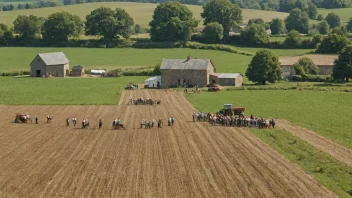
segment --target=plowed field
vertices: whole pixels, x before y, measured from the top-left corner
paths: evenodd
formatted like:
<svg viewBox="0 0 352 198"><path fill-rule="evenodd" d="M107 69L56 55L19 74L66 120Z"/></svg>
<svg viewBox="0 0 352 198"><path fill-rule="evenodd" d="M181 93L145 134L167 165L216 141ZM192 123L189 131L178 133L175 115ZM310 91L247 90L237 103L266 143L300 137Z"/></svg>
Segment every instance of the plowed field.
<svg viewBox="0 0 352 198"><path fill-rule="evenodd" d="M124 92L119 106L0 106L0 196L65 197L143 197L336 197L332 193L320 185L311 177L279 155L268 146L251 135L244 129L220 127L212 127L205 123L195 123L191 121L191 115L195 110L184 98L181 93L161 91L128 91ZM161 129L138 129L142 119L162 118L164 122L169 115L175 118L174 126L165 126ZM126 105L130 97L137 97L161 99L163 103L158 106ZM40 119L39 124L12 124L15 113L30 113L33 117L38 115ZM127 130L112 130L110 126L114 118L119 118L127 126ZM78 126L65 127L65 118L75 116L78 120ZM82 118L88 118L91 124L90 129L80 129ZM51 124L44 123L47 113L54 117ZM96 129L99 117L103 120L103 130Z"/></svg>

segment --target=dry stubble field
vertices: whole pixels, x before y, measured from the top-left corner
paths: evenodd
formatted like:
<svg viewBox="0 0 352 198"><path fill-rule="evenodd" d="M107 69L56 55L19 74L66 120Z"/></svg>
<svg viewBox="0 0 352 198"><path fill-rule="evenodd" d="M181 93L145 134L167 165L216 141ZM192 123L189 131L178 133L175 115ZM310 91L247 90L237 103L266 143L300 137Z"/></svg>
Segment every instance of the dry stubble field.
<svg viewBox="0 0 352 198"><path fill-rule="evenodd" d="M250 134L245 129L235 128L213 127L205 123L195 123L191 121L191 115L195 110L179 92L145 91L124 91L118 106L0 106L0 196L21 196L44 197L62 196L69 197L89 197L94 196L103 197L336 197L332 193L320 185L296 166L289 162L268 146ZM161 118L165 120L169 116L175 116L175 125L171 127L165 126L161 129L138 129L141 119ZM162 100L161 106L132 106L126 104L130 97L156 98ZM39 124L12 124L15 113L29 113L33 116L38 115L41 119ZM127 130L111 130L110 124L114 118L119 118L127 126ZM78 118L78 126L65 127L65 118L74 116ZM91 124L91 129L79 129L80 121L87 117ZM54 118L51 124L45 124L44 119L48 113ZM104 125L102 130L95 129L99 118L103 119Z"/></svg>

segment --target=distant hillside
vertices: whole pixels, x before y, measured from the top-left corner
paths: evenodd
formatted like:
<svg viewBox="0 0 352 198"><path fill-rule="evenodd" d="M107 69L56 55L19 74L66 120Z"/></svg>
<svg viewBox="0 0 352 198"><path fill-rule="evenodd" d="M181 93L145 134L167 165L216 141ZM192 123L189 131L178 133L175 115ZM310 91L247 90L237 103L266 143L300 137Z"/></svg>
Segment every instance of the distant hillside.
<svg viewBox="0 0 352 198"><path fill-rule="evenodd" d="M99 7L104 6L110 7L114 9L118 7L125 9L134 19L136 23L141 25L144 27L148 27L148 23L151 21L154 9L156 8L157 4L145 3L114 2L101 2L99 3L92 3L80 4L65 6L42 8L36 9L22 10L18 10L6 12L0 12L0 22L9 25L11 25L18 15L28 15L32 14L41 17L46 17L50 14L55 12L64 11L79 15L85 21L85 16L93 10ZM254 10L248 9L243 9L243 22L247 23L249 19L257 18L261 18L265 21L269 21L275 18L285 18L288 14L286 13L271 11ZM193 5L187 5L193 12L195 18L201 20L200 14L202 11L202 7Z"/></svg>

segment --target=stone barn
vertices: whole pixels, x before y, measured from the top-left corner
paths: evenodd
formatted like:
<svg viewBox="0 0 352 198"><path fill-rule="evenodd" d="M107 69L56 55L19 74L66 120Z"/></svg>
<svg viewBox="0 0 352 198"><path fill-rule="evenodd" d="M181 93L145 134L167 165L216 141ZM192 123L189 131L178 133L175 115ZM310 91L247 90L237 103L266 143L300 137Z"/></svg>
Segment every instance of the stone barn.
<svg viewBox="0 0 352 198"><path fill-rule="evenodd" d="M79 65L75 66L72 68L72 74L70 75L75 76L83 76L85 72L85 70L83 66Z"/></svg>
<svg viewBox="0 0 352 198"><path fill-rule="evenodd" d="M311 58L314 63L316 64L319 69L319 75L328 75L332 73L334 66L334 62L337 58L337 56L335 55L307 55L303 56L293 56L295 57L284 56L279 58L280 64L281 64L282 74L285 77L289 77L295 75L295 70L294 72L293 66L300 58L305 57Z"/></svg>
<svg viewBox="0 0 352 198"><path fill-rule="evenodd" d="M34 77L40 77L45 76L50 74L56 77L63 77L68 75L69 73L69 61L68 59L63 52L56 52L54 53L46 53L38 54L30 64L31 68L31 76Z"/></svg>
<svg viewBox="0 0 352 198"><path fill-rule="evenodd" d="M173 87L182 86L186 84L189 86L205 86L209 84L210 74L216 73L216 69L210 59L192 59L189 55L186 59L163 59L160 69L161 71L161 83L162 87Z"/></svg>

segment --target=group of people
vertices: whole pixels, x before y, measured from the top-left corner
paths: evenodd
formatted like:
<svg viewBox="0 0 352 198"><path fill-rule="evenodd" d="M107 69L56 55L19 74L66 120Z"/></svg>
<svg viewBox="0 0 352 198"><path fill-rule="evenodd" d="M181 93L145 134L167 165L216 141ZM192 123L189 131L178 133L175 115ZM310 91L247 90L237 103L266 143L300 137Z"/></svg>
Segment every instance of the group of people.
<svg viewBox="0 0 352 198"><path fill-rule="evenodd" d="M128 104L133 105L144 104L153 105L157 105L161 104L161 100L154 100L149 98L145 99L139 98L135 100L132 98L130 98Z"/></svg>
<svg viewBox="0 0 352 198"><path fill-rule="evenodd" d="M234 126L239 127L243 126L246 127L256 127L260 129L267 128L275 128L275 123L274 119L271 119L268 121L262 118L257 118L252 115L249 117L240 117L224 116L220 114L221 115L210 115L209 120L210 123L214 125L218 124L224 126L230 126L234 127Z"/></svg>
<svg viewBox="0 0 352 198"><path fill-rule="evenodd" d="M89 123L88 119L83 119L82 122L82 128L87 128L89 127ZM73 125L76 126L77 122L77 118L73 117L72 120ZM66 126L70 126L70 120L68 117L66 120ZM48 115L47 119L49 120L50 116Z"/></svg>
<svg viewBox="0 0 352 198"><path fill-rule="evenodd" d="M205 121L209 122L214 125L231 126L235 126L239 127L243 126L248 127L269 128L275 128L275 122L273 118L268 121L262 118L257 118L252 115L249 117L238 117L228 116L220 114L215 114L199 112L197 113L193 113L192 116L193 122L198 121Z"/></svg>
<svg viewBox="0 0 352 198"><path fill-rule="evenodd" d="M140 128L144 128L143 127L147 129L153 128L155 123L155 119L153 119L150 121L149 121L145 119L143 119L140 124ZM160 117L157 122L157 124L158 128L162 128L162 120Z"/></svg>
<svg viewBox="0 0 352 198"><path fill-rule="evenodd" d="M197 112L199 113L193 113L192 116L193 122L197 121L195 120L200 121L209 121L208 118L209 118L207 113L201 112Z"/></svg>

